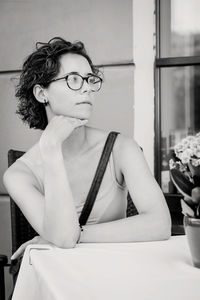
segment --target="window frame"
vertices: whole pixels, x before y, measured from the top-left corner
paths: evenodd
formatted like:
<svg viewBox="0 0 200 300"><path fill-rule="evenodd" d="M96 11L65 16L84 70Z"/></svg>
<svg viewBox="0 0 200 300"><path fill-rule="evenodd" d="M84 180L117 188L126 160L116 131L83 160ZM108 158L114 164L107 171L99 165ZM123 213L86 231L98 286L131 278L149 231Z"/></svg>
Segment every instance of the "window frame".
<svg viewBox="0 0 200 300"><path fill-rule="evenodd" d="M161 98L161 72L162 68L178 67L182 67L200 65L200 56L191 56L169 57L161 57L161 48L160 41L161 27L160 29L161 19L160 0L156 0L156 12L155 10L156 18L156 47L155 70L155 76L154 74L155 80L155 146L154 151L155 155L154 160L154 171L155 177L160 186L162 185L161 178L161 173L162 169L161 166L162 162L161 149L161 107L162 103Z"/></svg>

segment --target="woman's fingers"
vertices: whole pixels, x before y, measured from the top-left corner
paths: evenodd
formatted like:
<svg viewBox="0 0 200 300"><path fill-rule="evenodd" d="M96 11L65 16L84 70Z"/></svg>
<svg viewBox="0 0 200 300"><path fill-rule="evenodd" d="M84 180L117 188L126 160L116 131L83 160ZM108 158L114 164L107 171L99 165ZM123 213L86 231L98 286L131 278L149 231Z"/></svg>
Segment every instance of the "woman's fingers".
<svg viewBox="0 0 200 300"><path fill-rule="evenodd" d="M61 145L64 140L68 138L75 129L81 126L83 126L89 121L87 120L82 120L75 118L63 116L59 115L61 116L54 116L46 128L43 132L40 139L40 147L42 151L42 153L48 151L48 148L55 145Z"/></svg>
<svg viewBox="0 0 200 300"><path fill-rule="evenodd" d="M88 120L83 120L75 119L78 121L75 123L75 127L73 128L76 128L82 126L83 126L88 123Z"/></svg>
<svg viewBox="0 0 200 300"><path fill-rule="evenodd" d="M17 258L22 256L27 246L31 244L43 244L47 243L46 241L39 236L35 236L34 238L22 244L11 257L11 260L17 259Z"/></svg>
<svg viewBox="0 0 200 300"><path fill-rule="evenodd" d="M33 240L29 241L28 241L20 246L14 253L11 257L11 261L12 260L18 259L17 258L22 256L26 248L30 243L31 245L31 241Z"/></svg>

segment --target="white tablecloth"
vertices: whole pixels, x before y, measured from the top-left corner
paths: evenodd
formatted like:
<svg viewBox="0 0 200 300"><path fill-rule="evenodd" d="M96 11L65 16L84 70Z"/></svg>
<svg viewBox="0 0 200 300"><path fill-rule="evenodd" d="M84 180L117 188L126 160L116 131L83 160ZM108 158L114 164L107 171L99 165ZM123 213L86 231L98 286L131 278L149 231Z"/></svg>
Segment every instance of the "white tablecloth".
<svg viewBox="0 0 200 300"><path fill-rule="evenodd" d="M26 249L12 300L113 300L186 300L200 300L199 286L200 280L200 269L193 267L187 241L185 236L178 236L172 237L167 241L136 243L104 244L79 244L75 249L61 249L54 247L50 248L46 246L31 245Z"/></svg>

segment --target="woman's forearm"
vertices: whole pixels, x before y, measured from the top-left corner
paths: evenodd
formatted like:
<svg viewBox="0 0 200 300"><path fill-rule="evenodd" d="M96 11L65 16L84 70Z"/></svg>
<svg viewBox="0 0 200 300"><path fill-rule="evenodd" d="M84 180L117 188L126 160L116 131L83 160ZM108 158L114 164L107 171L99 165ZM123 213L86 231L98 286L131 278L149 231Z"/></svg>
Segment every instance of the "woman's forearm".
<svg viewBox="0 0 200 300"><path fill-rule="evenodd" d="M110 222L84 226L80 241L81 242L89 243L90 242L133 242L146 241L161 240L168 239L171 234L171 221L168 215L160 219L158 215L147 213L142 213L142 214L134 216L128 218Z"/></svg>
<svg viewBox="0 0 200 300"><path fill-rule="evenodd" d="M43 221L44 237L46 239L61 247L70 248L74 246L79 237L80 231L77 215L74 203L73 198L66 171L63 158L61 147L53 150L51 148L51 153L43 154L44 168L44 186L45 194L44 217Z"/></svg>

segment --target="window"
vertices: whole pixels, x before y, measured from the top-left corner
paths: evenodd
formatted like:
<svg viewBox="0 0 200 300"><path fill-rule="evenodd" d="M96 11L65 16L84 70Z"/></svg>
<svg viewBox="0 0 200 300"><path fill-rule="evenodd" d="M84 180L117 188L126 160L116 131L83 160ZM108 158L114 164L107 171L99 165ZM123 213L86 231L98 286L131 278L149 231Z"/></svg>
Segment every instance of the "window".
<svg viewBox="0 0 200 300"><path fill-rule="evenodd" d="M156 104L155 108L156 112L156 130L155 151L156 155L155 160L155 175L162 188L164 193L176 193L176 190L170 181L168 162L171 155L173 155L173 146L188 134L193 134L200 131L200 17L199 19L200 4L200 0L157 0L156 5L157 35L156 77Z"/></svg>

